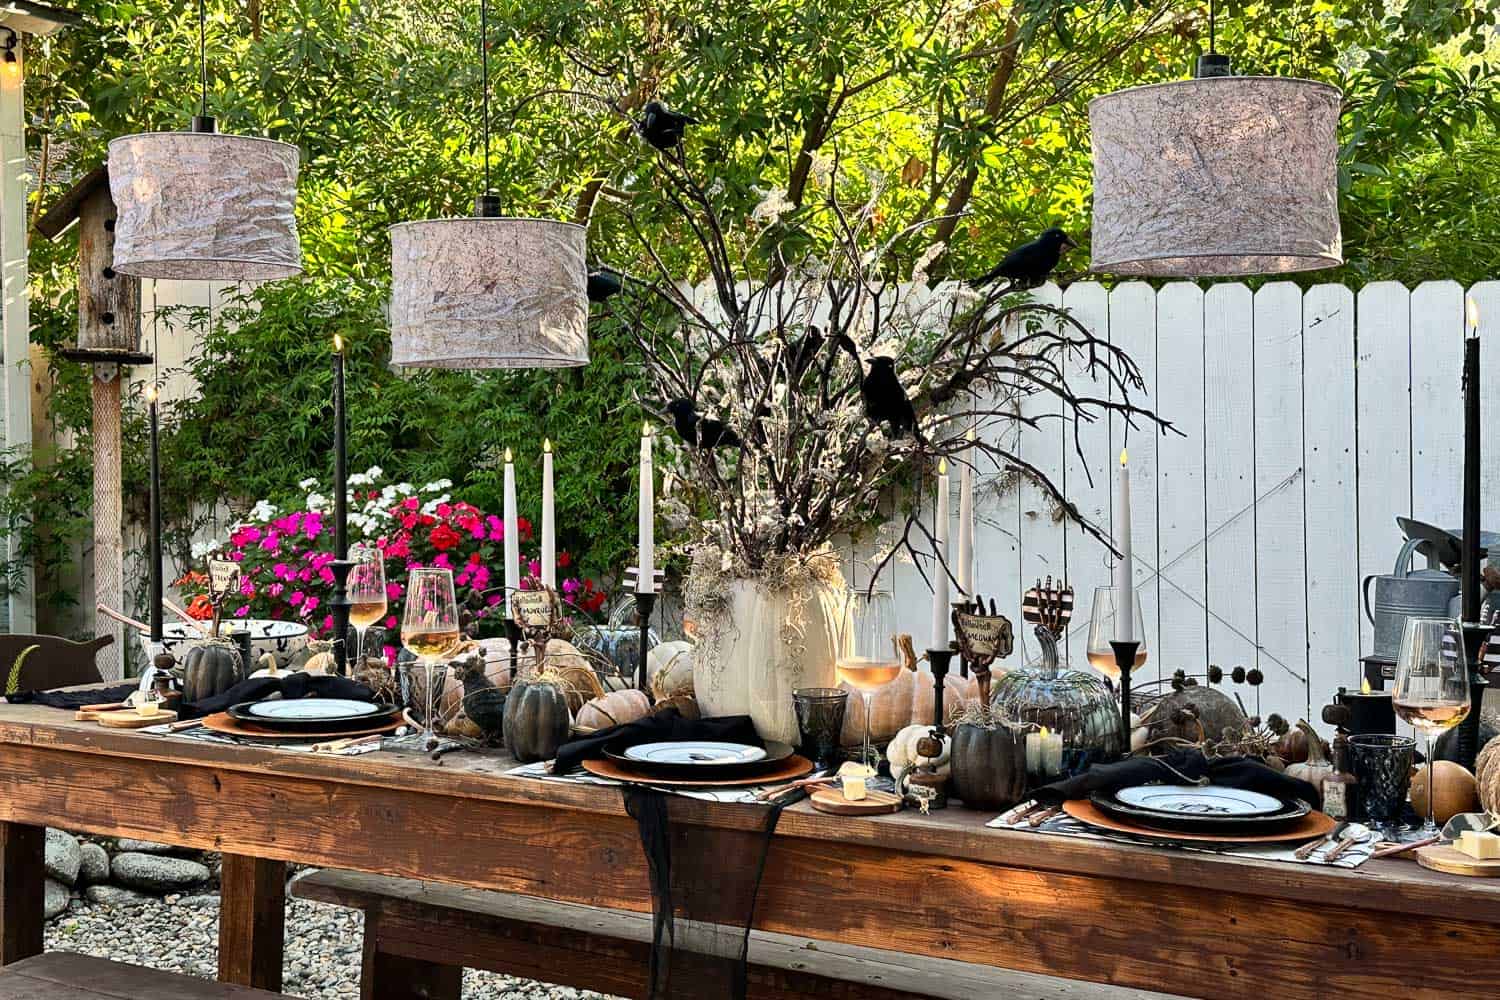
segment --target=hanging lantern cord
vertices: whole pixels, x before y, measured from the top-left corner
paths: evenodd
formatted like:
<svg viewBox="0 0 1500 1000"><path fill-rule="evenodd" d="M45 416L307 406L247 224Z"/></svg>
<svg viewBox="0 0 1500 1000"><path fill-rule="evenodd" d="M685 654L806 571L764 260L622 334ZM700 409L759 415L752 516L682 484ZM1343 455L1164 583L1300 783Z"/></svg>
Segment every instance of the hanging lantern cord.
<svg viewBox="0 0 1500 1000"><path fill-rule="evenodd" d="M208 88L208 78L206 58L206 15L205 0L198 0L200 93L200 111L193 118L191 131L211 133L216 130L216 123L214 118L208 114L207 104Z"/></svg>
<svg viewBox="0 0 1500 1000"><path fill-rule="evenodd" d="M484 184L482 193L475 201L475 215L479 217L499 217L499 197L491 193L490 155L490 130L488 36L487 0L480 0L481 22L481 36L480 40L482 75L482 123Z"/></svg>
<svg viewBox="0 0 1500 1000"><path fill-rule="evenodd" d="M1216 53L1216 0L1208 0L1209 29L1208 50L1205 54L1199 56L1194 74L1195 78L1220 77L1233 75L1230 57Z"/></svg>

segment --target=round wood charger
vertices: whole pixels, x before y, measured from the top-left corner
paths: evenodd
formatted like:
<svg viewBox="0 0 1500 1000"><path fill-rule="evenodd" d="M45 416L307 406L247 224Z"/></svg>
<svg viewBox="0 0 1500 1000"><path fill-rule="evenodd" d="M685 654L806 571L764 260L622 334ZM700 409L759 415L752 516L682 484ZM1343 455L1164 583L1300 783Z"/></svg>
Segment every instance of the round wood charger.
<svg viewBox="0 0 1500 1000"><path fill-rule="evenodd" d="M1483 860L1475 859L1448 844L1433 844L1415 850L1416 859L1421 866L1434 870L1457 875L1473 877L1500 877L1500 860Z"/></svg>
<svg viewBox="0 0 1500 1000"><path fill-rule="evenodd" d="M1330 834L1336 826L1336 821L1322 812L1314 811L1301 818L1293 825L1277 833L1256 835L1238 834L1198 834L1182 832L1169 832L1124 822L1106 815L1087 800L1069 800L1061 806L1067 815L1090 826L1121 833L1175 843L1238 844L1255 844L1305 841Z"/></svg>
<svg viewBox="0 0 1500 1000"><path fill-rule="evenodd" d="M582 765L585 770L597 776L625 782L663 788L751 787L791 781L804 776L813 770L812 762L801 756L794 754L777 763L774 767L755 775L735 778L722 778L711 780L687 780L656 777L629 770L609 759L585 760Z"/></svg>
<svg viewBox="0 0 1500 1000"><path fill-rule="evenodd" d="M865 799L851 800L845 798L841 789L836 787L814 789L810 794L811 807L818 811L835 815L860 816L887 814L900 811L903 807L902 798L892 793L873 789L868 790Z"/></svg>
<svg viewBox="0 0 1500 1000"><path fill-rule="evenodd" d="M216 732L264 741L272 740L290 743L306 743L339 738L392 733L404 723L399 715L385 724L352 729L348 728L329 732L289 732L269 729L234 720L225 713L216 713L203 718L203 727Z"/></svg>

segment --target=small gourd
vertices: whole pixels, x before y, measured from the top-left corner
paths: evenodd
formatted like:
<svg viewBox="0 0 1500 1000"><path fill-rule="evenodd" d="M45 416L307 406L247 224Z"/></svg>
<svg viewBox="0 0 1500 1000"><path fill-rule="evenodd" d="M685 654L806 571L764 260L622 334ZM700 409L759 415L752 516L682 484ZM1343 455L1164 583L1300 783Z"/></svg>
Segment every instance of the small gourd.
<svg viewBox="0 0 1500 1000"><path fill-rule="evenodd" d="M274 654L264 652L258 662L259 668L250 675L251 680L266 677L280 677L282 673L278 666Z"/></svg>
<svg viewBox="0 0 1500 1000"><path fill-rule="evenodd" d="M1306 781L1321 792L1323 779L1334 772L1334 768L1324 748L1323 741L1305 720L1299 720L1296 728L1304 734L1307 746L1307 757L1305 761L1287 764L1284 772L1288 776Z"/></svg>
<svg viewBox="0 0 1500 1000"><path fill-rule="evenodd" d="M684 640L674 640L660 643L651 649L648 655L648 673L651 678L651 686L654 699L660 701L680 695L693 695L694 644Z"/></svg>
<svg viewBox="0 0 1500 1000"><path fill-rule="evenodd" d="M1494 738L1485 744L1476 758L1475 772L1477 783L1477 793L1483 808L1490 812L1500 813L1500 738Z"/></svg>
<svg viewBox="0 0 1500 1000"><path fill-rule="evenodd" d="M605 694L594 698L583 705L577 714L575 724L580 729L592 731L630 722L644 717L651 712L651 703L643 691L627 689Z"/></svg>
<svg viewBox="0 0 1500 1000"><path fill-rule="evenodd" d="M240 650L233 641L219 634L220 618L217 606L210 635L192 644L183 657L183 700L191 704L219 695L230 689L243 678L244 665Z"/></svg>
<svg viewBox="0 0 1500 1000"><path fill-rule="evenodd" d="M931 765L939 776L945 776L950 773L950 740L939 741L942 748L937 757L926 757L918 754L917 743L933 732L932 725L913 724L904 728L897 733L886 749L893 779L899 784L903 774L912 768L923 765Z"/></svg>
<svg viewBox="0 0 1500 1000"><path fill-rule="evenodd" d="M336 659L332 651L322 651L314 654L307 659L302 669L310 675L326 675L333 674L336 669Z"/></svg>
<svg viewBox="0 0 1500 1000"><path fill-rule="evenodd" d="M1432 782L1435 792L1432 811L1436 822L1440 826L1459 813L1475 811L1479 804L1474 775L1461 765L1453 761L1437 760L1432 765ZM1425 816L1428 810L1428 766L1418 764L1411 775L1410 796L1412 806L1418 815Z"/></svg>
<svg viewBox="0 0 1500 1000"><path fill-rule="evenodd" d="M569 735L571 720L566 691L561 683L544 676L519 681L512 687L505 701L503 720L504 741L519 762L526 763L551 759Z"/></svg>

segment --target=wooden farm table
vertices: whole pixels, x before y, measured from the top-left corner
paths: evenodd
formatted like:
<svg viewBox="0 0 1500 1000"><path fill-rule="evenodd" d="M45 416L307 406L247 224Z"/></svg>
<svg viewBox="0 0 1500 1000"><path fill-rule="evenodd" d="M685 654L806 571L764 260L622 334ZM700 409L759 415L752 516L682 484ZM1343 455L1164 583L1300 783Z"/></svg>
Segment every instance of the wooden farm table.
<svg viewBox="0 0 1500 1000"><path fill-rule="evenodd" d="M784 814L766 868L755 923L766 930L1169 993L1205 997L1494 997L1500 970L1500 883L1433 874L1406 860L1372 861L1353 871L1262 862L985 828L990 815L953 808L932 814L845 820L812 812L804 802ZM383 752L350 758L235 747L107 730L45 707L0 705L0 963L40 952L43 826L159 841L223 852L220 979L276 990L281 978L285 862L341 867L631 910L649 910L648 884L635 824L624 812L618 789L504 777L511 760L500 754L455 753L438 766L422 757ZM731 826L749 820L740 810L677 798L674 821Z"/></svg>

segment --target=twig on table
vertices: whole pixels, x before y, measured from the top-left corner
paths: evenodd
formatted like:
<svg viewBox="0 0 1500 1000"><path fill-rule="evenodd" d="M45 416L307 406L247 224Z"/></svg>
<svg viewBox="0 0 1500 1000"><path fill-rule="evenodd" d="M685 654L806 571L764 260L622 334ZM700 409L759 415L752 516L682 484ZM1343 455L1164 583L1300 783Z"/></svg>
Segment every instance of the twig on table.
<svg viewBox="0 0 1500 1000"><path fill-rule="evenodd" d="M114 610L103 603L98 603L95 611L120 623L134 628L145 634L150 635L150 628L145 624Z"/></svg>
<svg viewBox="0 0 1500 1000"><path fill-rule="evenodd" d="M192 616L184 609L169 599L163 598L162 602L163 606L181 619L194 627L200 634L207 635L210 630L205 624Z"/></svg>

